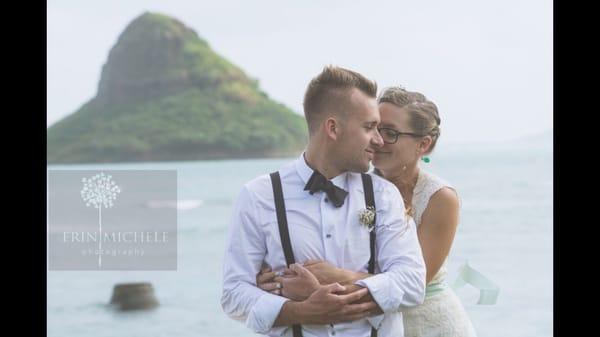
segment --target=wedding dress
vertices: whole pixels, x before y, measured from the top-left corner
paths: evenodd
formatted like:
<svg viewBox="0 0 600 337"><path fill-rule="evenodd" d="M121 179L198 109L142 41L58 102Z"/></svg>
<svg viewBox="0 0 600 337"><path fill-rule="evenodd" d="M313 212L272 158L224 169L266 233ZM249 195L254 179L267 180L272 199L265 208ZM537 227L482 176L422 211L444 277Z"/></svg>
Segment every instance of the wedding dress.
<svg viewBox="0 0 600 337"><path fill-rule="evenodd" d="M476 337L475 330L461 302L454 292L446 283L448 256L442 266L427 286L425 299L423 304L402 311L404 323L405 337ZM419 226L421 222L421 217L427 206L432 195L443 187L454 188L437 176L420 170L413 193L412 206L415 224Z"/></svg>

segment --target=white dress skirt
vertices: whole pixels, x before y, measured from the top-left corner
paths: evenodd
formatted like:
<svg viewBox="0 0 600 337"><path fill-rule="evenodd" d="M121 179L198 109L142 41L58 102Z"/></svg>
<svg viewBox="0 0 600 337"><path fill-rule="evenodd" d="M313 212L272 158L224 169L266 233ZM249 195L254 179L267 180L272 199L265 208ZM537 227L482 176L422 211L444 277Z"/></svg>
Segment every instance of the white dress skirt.
<svg viewBox="0 0 600 337"><path fill-rule="evenodd" d="M474 328L465 310L456 294L449 288L448 288L426 298L423 304L403 311L404 329L404 337L476 337Z"/></svg>

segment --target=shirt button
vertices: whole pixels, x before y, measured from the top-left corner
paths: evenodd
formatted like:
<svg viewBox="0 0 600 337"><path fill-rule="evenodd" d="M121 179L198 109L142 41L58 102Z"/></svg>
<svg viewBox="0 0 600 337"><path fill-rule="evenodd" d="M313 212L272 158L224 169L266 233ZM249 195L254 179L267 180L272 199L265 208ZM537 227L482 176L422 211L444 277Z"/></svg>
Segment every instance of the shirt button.
<svg viewBox="0 0 600 337"><path fill-rule="evenodd" d="M337 334L336 333L336 331L334 330L330 333L333 335Z"/></svg>
<svg viewBox="0 0 600 337"><path fill-rule="evenodd" d="M328 198L325 198L324 201L327 202L329 201Z"/></svg>
<svg viewBox="0 0 600 337"><path fill-rule="evenodd" d="M327 234L326 237L327 238L331 238L331 234Z"/></svg>

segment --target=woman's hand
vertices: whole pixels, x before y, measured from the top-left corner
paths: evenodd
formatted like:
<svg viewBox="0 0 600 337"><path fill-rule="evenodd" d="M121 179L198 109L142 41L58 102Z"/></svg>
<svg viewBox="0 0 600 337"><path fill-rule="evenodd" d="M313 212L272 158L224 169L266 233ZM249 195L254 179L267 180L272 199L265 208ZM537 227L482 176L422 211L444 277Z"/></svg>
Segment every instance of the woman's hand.
<svg viewBox="0 0 600 337"><path fill-rule="evenodd" d="M336 267L326 261L310 260L304 263L304 267L310 271L318 280L320 284L324 285L338 282L343 285L347 284L351 284L360 279L366 278L369 274L355 272Z"/></svg>
<svg viewBox="0 0 600 337"><path fill-rule="evenodd" d="M292 264L289 269L287 268L282 272L274 272L268 267L262 269L257 276L256 281L259 288L277 295L280 295L295 301L302 301L308 298L313 292L319 288L319 280L300 264Z"/></svg>
<svg viewBox="0 0 600 337"><path fill-rule="evenodd" d="M305 262L303 266L298 264L290 265L291 269L285 268L283 272L274 272L269 268L263 268L257 276L257 286L263 290L297 301L301 301L306 299L317 289L319 285L326 285L334 283L338 283L346 285L351 285L356 281L370 276L370 274L351 271L336 267L326 261L314 260L310 260Z"/></svg>
<svg viewBox="0 0 600 337"><path fill-rule="evenodd" d="M285 297L295 301L303 301L310 297L312 293L319 289L320 285L318 279L309 271L300 264L295 263L295 264L290 265L290 269L286 269L282 276L277 276L273 279L281 285L281 294Z"/></svg>
<svg viewBox="0 0 600 337"><path fill-rule="evenodd" d="M257 276L256 279L257 286L261 289L272 293L277 295L281 295L281 283L274 281L274 277L278 276L283 274L279 272L274 272L268 267L263 267Z"/></svg>

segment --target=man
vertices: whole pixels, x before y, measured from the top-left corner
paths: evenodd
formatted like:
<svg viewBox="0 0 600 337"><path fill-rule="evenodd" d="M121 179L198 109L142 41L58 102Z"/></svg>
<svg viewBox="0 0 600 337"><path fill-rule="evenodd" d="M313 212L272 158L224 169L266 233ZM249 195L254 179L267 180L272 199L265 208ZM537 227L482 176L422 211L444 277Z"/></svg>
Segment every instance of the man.
<svg viewBox="0 0 600 337"><path fill-rule="evenodd" d="M377 176L361 174L367 171L375 150L384 144L377 130L380 119L376 99L376 84L357 73L343 68L328 66L310 82L304 100L304 109L309 131L309 145L299 158L281 168L277 174L261 176L245 184L235 205L224 260L223 291L221 301L224 311L232 318L243 321L255 332L272 336L385 336L403 336L401 309L421 304L425 294L425 266L414 223L405 218L402 197L393 184ZM281 271L288 266L300 275L309 294L306 299L291 300L256 287L256 275L260 272L263 262L275 271ZM375 274L346 287L337 284L319 285L300 264L309 260L324 260L340 268ZM364 216L369 193L376 210L373 231L360 215Z"/></svg>

